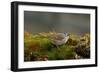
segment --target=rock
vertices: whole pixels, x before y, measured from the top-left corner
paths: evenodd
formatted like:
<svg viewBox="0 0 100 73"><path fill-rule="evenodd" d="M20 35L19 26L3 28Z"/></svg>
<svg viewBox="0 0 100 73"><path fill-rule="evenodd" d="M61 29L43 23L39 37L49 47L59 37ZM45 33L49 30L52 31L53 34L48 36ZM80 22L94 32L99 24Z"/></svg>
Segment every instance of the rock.
<svg viewBox="0 0 100 73"><path fill-rule="evenodd" d="M75 51L76 53L84 58L90 58L90 48L82 48L84 49L80 48L76 48Z"/></svg>

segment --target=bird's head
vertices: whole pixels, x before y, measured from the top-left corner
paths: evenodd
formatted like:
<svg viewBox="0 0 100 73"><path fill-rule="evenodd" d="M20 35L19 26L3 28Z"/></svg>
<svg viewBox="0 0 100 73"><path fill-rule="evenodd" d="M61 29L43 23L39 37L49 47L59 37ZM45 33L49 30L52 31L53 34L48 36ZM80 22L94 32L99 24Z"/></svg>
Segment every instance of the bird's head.
<svg viewBox="0 0 100 73"><path fill-rule="evenodd" d="M64 32L64 34L66 37L70 35L66 32Z"/></svg>

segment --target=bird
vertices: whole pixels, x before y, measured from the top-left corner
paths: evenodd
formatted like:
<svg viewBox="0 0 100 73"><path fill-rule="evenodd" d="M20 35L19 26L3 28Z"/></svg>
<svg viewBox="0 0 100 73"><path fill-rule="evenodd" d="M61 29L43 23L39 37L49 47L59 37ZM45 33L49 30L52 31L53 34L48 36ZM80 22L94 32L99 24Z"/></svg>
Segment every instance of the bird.
<svg viewBox="0 0 100 73"><path fill-rule="evenodd" d="M57 46L62 45L66 43L68 41L69 37L68 33L57 33L52 35L48 38L52 41L53 44Z"/></svg>

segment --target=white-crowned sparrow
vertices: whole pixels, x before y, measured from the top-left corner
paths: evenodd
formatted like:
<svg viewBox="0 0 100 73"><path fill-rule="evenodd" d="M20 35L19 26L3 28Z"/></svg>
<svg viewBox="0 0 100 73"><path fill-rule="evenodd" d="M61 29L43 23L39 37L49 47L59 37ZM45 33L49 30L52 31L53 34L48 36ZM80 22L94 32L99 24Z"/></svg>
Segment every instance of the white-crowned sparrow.
<svg viewBox="0 0 100 73"><path fill-rule="evenodd" d="M53 44L56 45L60 45L64 44L68 41L69 37L68 33L57 33L55 34L54 34L50 36L49 37Z"/></svg>

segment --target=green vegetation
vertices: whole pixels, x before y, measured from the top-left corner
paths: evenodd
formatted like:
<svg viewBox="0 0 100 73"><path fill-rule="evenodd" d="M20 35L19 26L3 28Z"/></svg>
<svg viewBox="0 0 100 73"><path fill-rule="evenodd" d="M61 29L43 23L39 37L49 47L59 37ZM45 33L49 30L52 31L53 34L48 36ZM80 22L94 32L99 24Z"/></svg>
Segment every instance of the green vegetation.
<svg viewBox="0 0 100 73"><path fill-rule="evenodd" d="M67 42L65 44L59 45L58 46L53 44L51 40L47 37L52 36L56 33L55 32L41 33L35 35L31 34L30 34L27 32L25 32L24 35L24 61L39 61L54 60L64 60L73 59L88 58L90 57L90 34L84 34L83 36L70 33L69 34L69 38Z"/></svg>

